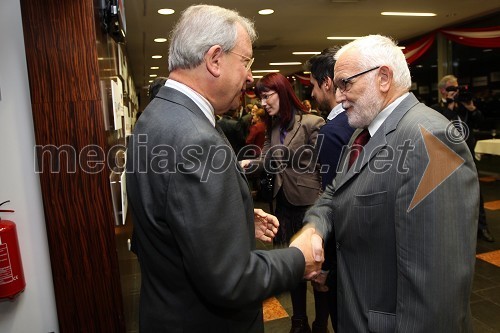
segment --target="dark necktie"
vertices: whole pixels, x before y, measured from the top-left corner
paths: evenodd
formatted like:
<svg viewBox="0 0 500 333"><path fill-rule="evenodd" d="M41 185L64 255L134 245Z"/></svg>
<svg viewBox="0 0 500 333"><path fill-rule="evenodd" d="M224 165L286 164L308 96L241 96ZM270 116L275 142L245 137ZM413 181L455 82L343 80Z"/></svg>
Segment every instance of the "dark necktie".
<svg viewBox="0 0 500 333"><path fill-rule="evenodd" d="M370 135L368 129L364 129L364 130L360 132L358 136L355 139L351 147L351 150L349 158L349 168L351 167L354 162L358 157L363 148L364 145L369 141L370 137Z"/></svg>

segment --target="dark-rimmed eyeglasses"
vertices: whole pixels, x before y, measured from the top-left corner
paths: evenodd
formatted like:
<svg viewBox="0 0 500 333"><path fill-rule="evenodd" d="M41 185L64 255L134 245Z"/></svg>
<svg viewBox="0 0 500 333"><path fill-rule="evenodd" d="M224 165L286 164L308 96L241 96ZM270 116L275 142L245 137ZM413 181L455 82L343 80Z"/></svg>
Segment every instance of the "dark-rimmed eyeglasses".
<svg viewBox="0 0 500 333"><path fill-rule="evenodd" d="M370 69L361 72L344 79L342 79L335 83L336 88L342 93L351 89L353 83L350 81L355 78L372 71L377 69L381 66L377 66Z"/></svg>
<svg viewBox="0 0 500 333"><path fill-rule="evenodd" d="M254 58L250 58L248 57L233 51L229 51L227 52L232 53L242 57L243 58L248 61L245 67L246 71L249 71L254 61Z"/></svg>
<svg viewBox="0 0 500 333"><path fill-rule="evenodd" d="M261 102L263 102L267 101L270 97L271 96L277 93L278 92L273 92L269 94L261 94L260 97Z"/></svg>

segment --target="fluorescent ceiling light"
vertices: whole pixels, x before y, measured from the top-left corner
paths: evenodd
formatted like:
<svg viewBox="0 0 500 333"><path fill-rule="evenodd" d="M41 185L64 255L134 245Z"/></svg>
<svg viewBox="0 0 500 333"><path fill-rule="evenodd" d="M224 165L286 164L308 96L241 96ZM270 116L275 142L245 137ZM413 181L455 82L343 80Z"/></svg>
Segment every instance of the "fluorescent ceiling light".
<svg viewBox="0 0 500 333"><path fill-rule="evenodd" d="M154 67L150 67L150 69L155 70L159 69L159 67L157 66L152 66Z"/></svg>
<svg viewBox="0 0 500 333"><path fill-rule="evenodd" d="M322 53L320 52L315 51L311 52L292 52L293 55L316 55Z"/></svg>
<svg viewBox="0 0 500 333"><path fill-rule="evenodd" d="M381 12L381 15L388 16L410 16L429 17L436 16L436 14L434 13L427 13L409 12Z"/></svg>
<svg viewBox="0 0 500 333"><path fill-rule="evenodd" d="M152 80L147 81L150 83L151 83L154 81Z"/></svg>
<svg viewBox="0 0 500 333"><path fill-rule="evenodd" d="M257 12L261 15L269 15L274 13L274 10L270 9L262 9L264 10L260 10Z"/></svg>
<svg viewBox="0 0 500 333"><path fill-rule="evenodd" d="M280 70L274 69L270 69L268 70L252 70L252 73L275 73L280 72Z"/></svg>
<svg viewBox="0 0 500 333"><path fill-rule="evenodd" d="M155 37L154 42L162 43L167 41L167 39L165 38L156 38Z"/></svg>
<svg viewBox="0 0 500 333"><path fill-rule="evenodd" d="M300 65L303 63L299 62L272 62L274 63L270 63L268 64L272 66L289 65Z"/></svg>
<svg viewBox="0 0 500 333"><path fill-rule="evenodd" d="M311 72L309 71L305 71L302 73L307 74L311 74Z"/></svg>
<svg viewBox="0 0 500 333"><path fill-rule="evenodd" d="M407 47L404 46L398 46L399 49L403 50Z"/></svg>
<svg viewBox="0 0 500 333"><path fill-rule="evenodd" d="M152 58L155 59L161 59L162 57L162 55L153 55Z"/></svg>
<svg viewBox="0 0 500 333"><path fill-rule="evenodd" d="M159 9L158 12L159 14L164 15L170 15L176 12L174 11L176 10L165 8L163 9Z"/></svg>
<svg viewBox="0 0 500 333"><path fill-rule="evenodd" d="M333 37L327 37L327 39L332 40L353 40L361 38L359 37L337 37L331 36Z"/></svg>
<svg viewBox="0 0 500 333"><path fill-rule="evenodd" d="M262 75L254 76L253 74L253 78L262 78L263 76Z"/></svg>
<svg viewBox="0 0 500 333"><path fill-rule="evenodd" d="M149 77L157 77L157 74L150 74Z"/></svg>

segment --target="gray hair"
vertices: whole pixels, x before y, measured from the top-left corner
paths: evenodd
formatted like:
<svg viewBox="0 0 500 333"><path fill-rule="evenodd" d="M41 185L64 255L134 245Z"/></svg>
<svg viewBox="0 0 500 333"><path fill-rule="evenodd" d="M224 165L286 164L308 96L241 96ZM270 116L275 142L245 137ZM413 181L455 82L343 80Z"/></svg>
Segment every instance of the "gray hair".
<svg viewBox="0 0 500 333"><path fill-rule="evenodd" d="M253 44L257 37L253 22L246 18L241 16L235 11L216 6L208 5L197 5L191 6L184 10L179 20L172 31L170 36L169 59L168 57L169 72L179 68L186 69L194 68L201 64L206 53L213 45L221 45L223 52L228 52L235 46L237 39L237 24L239 23L247 32Z"/></svg>
<svg viewBox="0 0 500 333"><path fill-rule="evenodd" d="M403 89L409 91L411 84L411 77L408 65L405 57L401 49L399 49L395 41L388 37L380 35L371 35L362 37L351 42L342 47L335 55L336 61L345 51L352 49L356 49L357 54L359 54L359 62L363 68L368 69L377 66L381 66L385 65L391 68L393 72L395 86Z"/></svg>
<svg viewBox="0 0 500 333"><path fill-rule="evenodd" d="M441 89L446 87L446 83L451 81L452 82L458 82L458 78L453 75L446 75L439 81L438 85L438 89Z"/></svg>

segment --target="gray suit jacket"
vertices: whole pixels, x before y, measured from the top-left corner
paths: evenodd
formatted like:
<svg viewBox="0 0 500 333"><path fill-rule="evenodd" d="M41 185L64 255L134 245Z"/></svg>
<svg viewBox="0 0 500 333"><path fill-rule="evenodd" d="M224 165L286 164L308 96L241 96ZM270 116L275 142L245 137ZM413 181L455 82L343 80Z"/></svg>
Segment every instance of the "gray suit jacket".
<svg viewBox="0 0 500 333"><path fill-rule="evenodd" d="M479 191L476 169L466 144L453 139L457 133L445 118L435 111L418 102L414 95L410 93L390 115L366 145L364 155L360 155L359 163L349 170L344 169L305 216L305 220L314 223L323 234L327 236L332 225L335 229L338 267L338 318L339 332L472 332L469 302L474 270ZM439 158L458 155L461 165L455 170L443 172L452 163ZM424 142L423 132L432 138ZM436 164L430 163L429 155Z"/></svg>
<svg viewBox="0 0 500 333"><path fill-rule="evenodd" d="M191 99L174 89L162 87L155 99L149 104L137 124L127 150L127 188L134 226L133 244L138 256L141 268L140 327L142 332L263 332L262 301L273 294L292 288L301 280L305 268L304 257L298 249L291 248L274 251L256 251L255 244L253 205L247 182L232 150L221 135Z"/></svg>

